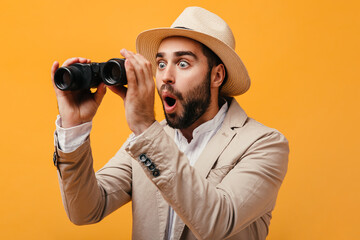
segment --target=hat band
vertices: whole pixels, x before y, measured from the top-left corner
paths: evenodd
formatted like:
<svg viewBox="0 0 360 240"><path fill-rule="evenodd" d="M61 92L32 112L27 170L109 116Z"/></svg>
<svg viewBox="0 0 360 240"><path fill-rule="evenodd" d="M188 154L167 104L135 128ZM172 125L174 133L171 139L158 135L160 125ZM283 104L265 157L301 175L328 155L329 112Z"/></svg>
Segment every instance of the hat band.
<svg viewBox="0 0 360 240"><path fill-rule="evenodd" d="M177 26L173 28L181 29L192 30L194 30L186 27L179 26Z"/></svg>

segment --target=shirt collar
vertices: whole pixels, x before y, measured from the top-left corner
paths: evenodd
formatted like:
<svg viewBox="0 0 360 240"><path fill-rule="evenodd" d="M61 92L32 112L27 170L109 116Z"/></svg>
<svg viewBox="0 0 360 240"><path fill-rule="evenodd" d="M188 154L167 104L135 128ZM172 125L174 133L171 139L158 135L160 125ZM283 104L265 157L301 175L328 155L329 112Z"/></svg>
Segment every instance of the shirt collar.
<svg viewBox="0 0 360 240"><path fill-rule="evenodd" d="M220 109L213 119L210 120L200 125L196 128L194 129L193 134L193 139L192 141L202 134L218 129L223 122L226 114L228 110L228 104L226 100L225 102ZM178 140L181 140L181 138L185 138L179 129L176 129L175 131L175 135Z"/></svg>

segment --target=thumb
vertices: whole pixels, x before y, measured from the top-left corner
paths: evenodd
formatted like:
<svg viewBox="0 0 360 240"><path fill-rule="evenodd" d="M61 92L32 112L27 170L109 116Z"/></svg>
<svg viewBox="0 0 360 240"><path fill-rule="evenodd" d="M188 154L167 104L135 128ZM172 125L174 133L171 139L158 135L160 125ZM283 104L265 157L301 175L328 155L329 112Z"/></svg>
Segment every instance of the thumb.
<svg viewBox="0 0 360 240"><path fill-rule="evenodd" d="M94 99L97 104L100 105L101 102L106 93L106 85L104 83L100 83L97 88L97 90L94 94Z"/></svg>

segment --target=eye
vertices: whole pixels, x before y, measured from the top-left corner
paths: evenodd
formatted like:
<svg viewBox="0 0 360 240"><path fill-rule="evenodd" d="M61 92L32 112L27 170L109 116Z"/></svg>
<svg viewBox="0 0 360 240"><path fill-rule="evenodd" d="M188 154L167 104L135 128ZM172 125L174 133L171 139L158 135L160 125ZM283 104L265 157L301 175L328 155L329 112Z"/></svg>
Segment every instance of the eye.
<svg viewBox="0 0 360 240"><path fill-rule="evenodd" d="M163 62L159 62L158 65L159 70L160 69L164 69L166 66L167 65Z"/></svg>
<svg viewBox="0 0 360 240"><path fill-rule="evenodd" d="M190 64L185 61L180 61L178 65L181 67L179 68L185 68L189 66L189 65Z"/></svg>

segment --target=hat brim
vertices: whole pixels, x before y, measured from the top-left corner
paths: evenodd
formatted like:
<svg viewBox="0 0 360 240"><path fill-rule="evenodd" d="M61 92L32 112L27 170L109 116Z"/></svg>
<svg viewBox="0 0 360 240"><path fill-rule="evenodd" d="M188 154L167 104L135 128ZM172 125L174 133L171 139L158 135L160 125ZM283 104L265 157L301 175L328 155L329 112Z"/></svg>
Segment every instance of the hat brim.
<svg viewBox="0 0 360 240"><path fill-rule="evenodd" d="M203 33L191 30L174 28L158 28L156 29L147 30L139 34L136 40L136 50L152 63L154 77L155 75L157 66L155 60L158 49L163 39L173 36L180 36L189 38L197 41L205 45L209 48L221 59L225 66L227 71L227 80L221 91L221 95L226 96L234 96L243 94L250 88L250 79L247 71L241 59L233 49L223 42L218 39Z"/></svg>

